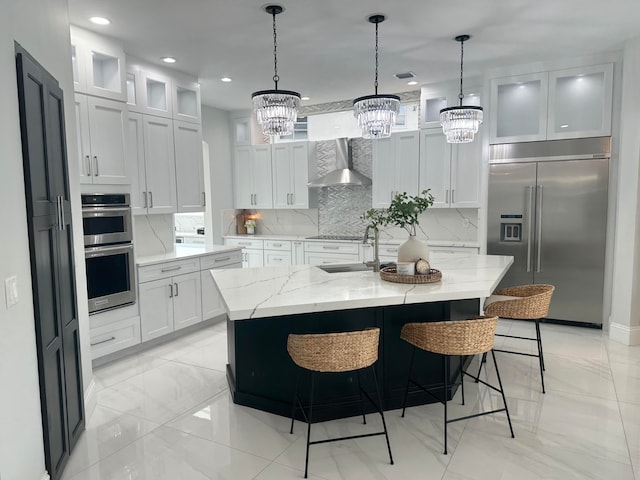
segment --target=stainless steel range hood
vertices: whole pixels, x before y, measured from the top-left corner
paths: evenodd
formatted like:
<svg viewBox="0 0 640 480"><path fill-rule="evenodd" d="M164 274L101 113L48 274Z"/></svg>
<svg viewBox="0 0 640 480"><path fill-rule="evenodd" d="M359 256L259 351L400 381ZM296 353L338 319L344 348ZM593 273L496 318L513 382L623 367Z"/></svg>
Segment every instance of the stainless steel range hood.
<svg viewBox="0 0 640 480"><path fill-rule="evenodd" d="M308 183L308 187L326 187L343 185L346 186L364 186L371 185L371 179L361 174L353 169L351 140L344 138L340 138L336 140L336 168L327 174Z"/></svg>

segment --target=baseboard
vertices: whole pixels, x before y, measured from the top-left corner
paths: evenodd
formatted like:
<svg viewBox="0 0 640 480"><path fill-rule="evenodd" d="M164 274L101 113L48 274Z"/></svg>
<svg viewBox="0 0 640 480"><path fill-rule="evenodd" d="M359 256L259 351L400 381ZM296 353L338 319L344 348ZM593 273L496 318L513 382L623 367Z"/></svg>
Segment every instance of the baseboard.
<svg viewBox="0 0 640 480"><path fill-rule="evenodd" d="M85 415L85 422L88 422L95 410L97 405L97 387L94 379L92 378L89 384L84 393Z"/></svg>
<svg viewBox="0 0 640 480"><path fill-rule="evenodd" d="M43 480L50 480L50 478L49 474L45 471L45 473L44 473L42 478L40 479Z"/></svg>
<svg viewBox="0 0 640 480"><path fill-rule="evenodd" d="M617 323L611 322L609 326L609 338L617 342L627 345L631 346L636 345L640 345L640 326L631 327Z"/></svg>

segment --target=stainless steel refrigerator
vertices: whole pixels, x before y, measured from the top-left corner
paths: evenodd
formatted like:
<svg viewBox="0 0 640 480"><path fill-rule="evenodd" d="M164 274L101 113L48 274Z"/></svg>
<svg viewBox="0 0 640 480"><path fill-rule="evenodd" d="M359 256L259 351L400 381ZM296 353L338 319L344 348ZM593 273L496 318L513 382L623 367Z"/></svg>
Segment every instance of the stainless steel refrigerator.
<svg viewBox="0 0 640 480"><path fill-rule="evenodd" d="M553 284L556 288L551 303L548 318L590 324L602 324L610 144L610 137L497 145L491 146L490 173L488 195L487 250L489 254L514 255L514 263L501 282L500 287L537 283Z"/></svg>

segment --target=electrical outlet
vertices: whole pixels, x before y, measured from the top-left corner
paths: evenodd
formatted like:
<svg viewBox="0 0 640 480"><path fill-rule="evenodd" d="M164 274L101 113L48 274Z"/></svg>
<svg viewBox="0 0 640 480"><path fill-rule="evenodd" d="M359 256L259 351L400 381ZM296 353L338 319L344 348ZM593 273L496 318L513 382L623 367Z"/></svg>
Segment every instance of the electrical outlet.
<svg viewBox="0 0 640 480"><path fill-rule="evenodd" d="M14 305L18 303L18 294L17 277L13 276L5 279L5 289L6 303L7 309Z"/></svg>
<svg viewBox="0 0 640 480"><path fill-rule="evenodd" d="M465 228L469 228L470 224L470 223L469 219L465 218L464 218L462 222L462 226Z"/></svg>

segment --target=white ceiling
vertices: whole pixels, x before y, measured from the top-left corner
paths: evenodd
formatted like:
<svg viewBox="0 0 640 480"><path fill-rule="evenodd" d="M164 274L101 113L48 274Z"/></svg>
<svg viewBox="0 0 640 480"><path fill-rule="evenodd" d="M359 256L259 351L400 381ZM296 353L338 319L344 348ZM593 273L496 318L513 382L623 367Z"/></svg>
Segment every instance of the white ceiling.
<svg viewBox="0 0 640 480"><path fill-rule="evenodd" d="M418 89L393 77L393 73L413 71L420 85L459 77L459 44L451 39L466 32L474 37L465 46L465 76L482 73L487 68L565 58L620 49L625 40L639 35L640 0L288 0L283 3L286 11L277 17L278 43L279 88L295 90L312 98L306 103L313 104L348 99L373 93L374 53L374 26L366 20L371 13L384 13L388 20L380 25L380 93L394 93ZM161 56L175 56L179 60L172 68L196 75L200 78L203 103L228 110L249 108L252 91L273 88L272 18L261 9L266 0L68 0L71 23L123 40L126 52L158 64ZM92 24L87 19L95 15L108 17L113 23L103 28ZM223 84L219 79L226 75L234 82Z"/></svg>

